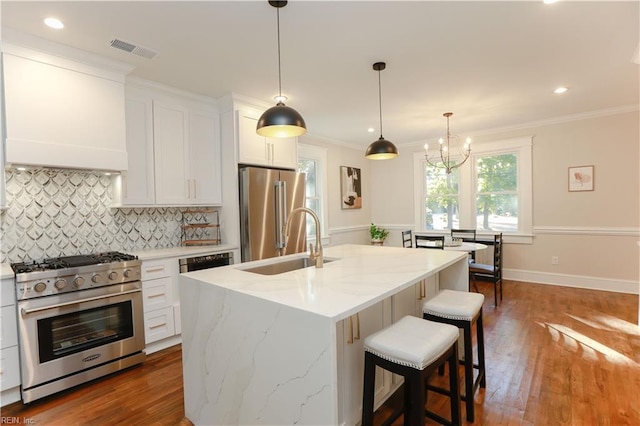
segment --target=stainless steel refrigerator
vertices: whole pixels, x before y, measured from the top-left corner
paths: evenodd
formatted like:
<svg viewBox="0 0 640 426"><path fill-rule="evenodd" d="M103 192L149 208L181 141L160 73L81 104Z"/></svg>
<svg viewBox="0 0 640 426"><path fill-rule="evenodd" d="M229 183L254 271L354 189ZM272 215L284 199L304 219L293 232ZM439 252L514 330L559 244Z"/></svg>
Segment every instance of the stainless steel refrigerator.
<svg viewBox="0 0 640 426"><path fill-rule="evenodd" d="M306 214L302 212L296 213L291 222L289 236L285 239L284 226L292 210L296 208L305 206L305 174L292 171L251 167L244 167L239 170L241 245L241 257L243 262L269 258L306 251Z"/></svg>

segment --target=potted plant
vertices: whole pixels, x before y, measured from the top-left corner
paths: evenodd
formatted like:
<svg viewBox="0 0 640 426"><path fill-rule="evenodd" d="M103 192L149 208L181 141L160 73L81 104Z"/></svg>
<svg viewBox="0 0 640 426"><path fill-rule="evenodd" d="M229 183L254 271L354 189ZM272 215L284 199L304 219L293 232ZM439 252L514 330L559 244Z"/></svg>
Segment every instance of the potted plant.
<svg viewBox="0 0 640 426"><path fill-rule="evenodd" d="M389 231L372 223L371 224L369 229L371 240L371 245L383 245L384 241L388 235Z"/></svg>

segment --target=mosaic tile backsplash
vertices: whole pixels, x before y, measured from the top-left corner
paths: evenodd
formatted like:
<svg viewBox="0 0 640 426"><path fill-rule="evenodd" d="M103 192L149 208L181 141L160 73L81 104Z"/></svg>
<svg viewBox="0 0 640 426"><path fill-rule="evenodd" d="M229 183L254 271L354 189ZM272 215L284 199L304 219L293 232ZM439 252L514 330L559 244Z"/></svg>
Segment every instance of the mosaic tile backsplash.
<svg viewBox="0 0 640 426"><path fill-rule="evenodd" d="M0 213L0 262L15 262L114 250L126 252L136 250L180 246L182 237L181 230L182 212L180 208L111 208L113 191L111 178L100 173L86 171L43 169L20 171L12 169L5 171L7 208Z"/></svg>

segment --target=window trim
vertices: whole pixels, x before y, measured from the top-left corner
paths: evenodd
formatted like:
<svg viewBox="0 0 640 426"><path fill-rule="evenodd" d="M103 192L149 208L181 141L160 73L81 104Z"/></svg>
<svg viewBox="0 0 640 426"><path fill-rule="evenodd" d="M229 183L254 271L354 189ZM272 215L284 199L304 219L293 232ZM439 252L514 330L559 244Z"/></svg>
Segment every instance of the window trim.
<svg viewBox="0 0 640 426"><path fill-rule="evenodd" d="M475 187L476 183L475 166L478 157L511 153L517 154L518 168L518 215L519 230L514 233L505 233L505 241L516 243L532 243L533 238L532 215L533 208L532 155L533 135L489 142L473 144L471 156L467 162L459 167L459 211L461 227L476 227L474 216L475 208ZM425 193L424 152L416 152L413 159L414 167L414 216L414 223L415 229L424 232L442 233L442 231L428 231L424 228L422 206L422 199Z"/></svg>
<svg viewBox="0 0 640 426"><path fill-rule="evenodd" d="M321 228L322 246L329 244L328 223L327 169L328 153L327 148L306 144L298 143L298 155L297 162L301 159L308 159L317 161L317 167L316 171L318 175L316 182L318 186L316 190L319 195L320 210L321 210L319 217ZM308 241L315 242L315 235L307 238Z"/></svg>

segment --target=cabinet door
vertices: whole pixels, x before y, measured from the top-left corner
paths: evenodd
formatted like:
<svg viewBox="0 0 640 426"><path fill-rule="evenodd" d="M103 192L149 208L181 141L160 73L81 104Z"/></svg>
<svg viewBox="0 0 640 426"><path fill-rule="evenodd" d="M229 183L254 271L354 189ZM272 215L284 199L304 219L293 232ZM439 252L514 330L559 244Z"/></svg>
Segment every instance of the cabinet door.
<svg viewBox="0 0 640 426"><path fill-rule="evenodd" d="M243 111L238 111L238 161L243 164L270 165L270 155L266 138L257 134L256 129L258 119Z"/></svg>
<svg viewBox="0 0 640 426"><path fill-rule="evenodd" d="M341 381L339 400L342 405L340 424L354 425L361 421L363 389L364 365L364 337L381 329L389 322L388 315L389 299L376 304L341 322L342 326L342 371L337 380ZM387 397L390 390L391 374L379 368L376 370L375 391L375 406L377 406Z"/></svg>
<svg viewBox="0 0 640 426"><path fill-rule="evenodd" d="M191 189L190 194L190 204L209 205L222 205L222 191L221 156L219 118L217 114L205 111L191 110L189 117L189 148L191 160L190 165L190 181Z"/></svg>
<svg viewBox="0 0 640 426"><path fill-rule="evenodd" d="M188 186L188 149L187 108L180 105L171 105L154 101L153 107L154 127L154 155L156 186L156 203L161 204L178 205L187 203L190 188Z"/></svg>
<svg viewBox="0 0 640 426"><path fill-rule="evenodd" d="M127 95L125 107L126 117L126 138L128 158L128 170L122 173L121 180L121 205L150 205L155 202L153 130L153 106L151 97Z"/></svg>
<svg viewBox="0 0 640 426"><path fill-rule="evenodd" d="M296 136L291 138L267 138L267 143L269 146L271 163L273 166L293 169L297 169L298 160L297 149L297 140Z"/></svg>

